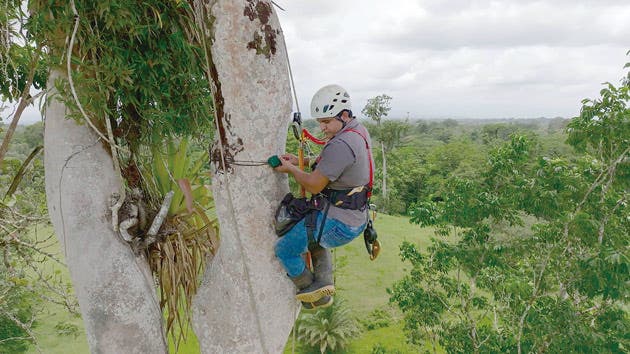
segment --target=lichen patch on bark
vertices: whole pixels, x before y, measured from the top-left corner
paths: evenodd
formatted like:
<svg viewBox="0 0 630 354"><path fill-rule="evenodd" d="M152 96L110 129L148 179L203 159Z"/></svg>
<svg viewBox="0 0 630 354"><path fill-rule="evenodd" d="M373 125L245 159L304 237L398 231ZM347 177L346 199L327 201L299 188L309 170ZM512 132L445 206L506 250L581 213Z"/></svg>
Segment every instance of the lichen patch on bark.
<svg viewBox="0 0 630 354"><path fill-rule="evenodd" d="M277 35L280 31L275 29L268 23L273 11L272 5L264 1L256 0L247 0L247 4L244 9L243 15L247 17L252 21L259 20L261 24L259 31L255 32L252 40L247 43L247 50L255 50L257 55L264 55L267 59L271 59L271 56L276 54L277 48Z"/></svg>

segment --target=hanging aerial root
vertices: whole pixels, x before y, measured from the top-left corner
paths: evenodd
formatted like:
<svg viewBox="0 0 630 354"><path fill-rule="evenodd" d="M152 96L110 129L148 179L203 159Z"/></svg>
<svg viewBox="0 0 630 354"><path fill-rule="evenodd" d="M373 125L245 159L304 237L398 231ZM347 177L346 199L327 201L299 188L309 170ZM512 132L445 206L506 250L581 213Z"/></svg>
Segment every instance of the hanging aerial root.
<svg viewBox="0 0 630 354"><path fill-rule="evenodd" d="M174 194L173 190L166 194L160 209L156 215L149 229L146 233L143 232L147 223L146 217L146 213L142 199L142 193L135 188L129 195L126 201L118 209L120 216L117 213L112 215L112 222L116 222L116 228L122 239L130 244L135 254L140 255L143 251L148 249L150 245L161 240L164 235L170 234L173 230L167 229L160 233L160 229L164 223L168 214L168 210L172 201ZM112 209L119 197L115 192L112 196ZM125 219L118 224L119 218Z"/></svg>
<svg viewBox="0 0 630 354"><path fill-rule="evenodd" d="M168 210L172 201L174 195L174 191L169 191L166 195L162 204L160 210L154 219L148 232L147 231L147 236L152 237L156 236L168 213Z"/></svg>
<svg viewBox="0 0 630 354"><path fill-rule="evenodd" d="M122 237L126 242L131 242L134 237L128 233L128 229L138 224L138 206L132 204L130 207L130 211L131 217L121 222L119 226L119 230Z"/></svg>

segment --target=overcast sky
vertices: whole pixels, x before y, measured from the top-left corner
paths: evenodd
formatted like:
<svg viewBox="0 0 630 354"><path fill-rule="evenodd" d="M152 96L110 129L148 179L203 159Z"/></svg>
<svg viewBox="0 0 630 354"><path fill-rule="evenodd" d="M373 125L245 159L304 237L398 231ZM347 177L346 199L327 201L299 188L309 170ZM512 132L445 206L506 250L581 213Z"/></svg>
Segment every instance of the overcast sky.
<svg viewBox="0 0 630 354"><path fill-rule="evenodd" d="M411 118L447 118L556 117L570 117L578 115L582 98L597 97L602 82L609 81L618 84L624 72L623 65L630 60L625 54L630 48L630 0L549 0L539 1L517 0L494 1L480 0L400 0L380 1L350 0L275 0L287 11L278 11L287 43L301 109L308 118L311 96L320 87L329 83L339 83L350 92L355 112L358 116L369 98L384 93L393 97L390 118L405 118L408 112Z"/></svg>
<svg viewBox="0 0 630 354"><path fill-rule="evenodd" d="M364 0L275 0L285 11L278 11L288 48L300 105L304 117L309 117L310 98L318 88L330 83L339 83L351 93L355 114L359 115L368 98L384 93L393 97L390 118L436 118L571 117L577 115L583 98L597 97L602 82L609 81L617 84L624 73L623 64L630 60L625 54L630 48L630 0L548 0L540 1L518 0L493 1L485 0L392 0L388 1ZM29 109L22 118L24 123L39 120L37 109Z"/></svg>

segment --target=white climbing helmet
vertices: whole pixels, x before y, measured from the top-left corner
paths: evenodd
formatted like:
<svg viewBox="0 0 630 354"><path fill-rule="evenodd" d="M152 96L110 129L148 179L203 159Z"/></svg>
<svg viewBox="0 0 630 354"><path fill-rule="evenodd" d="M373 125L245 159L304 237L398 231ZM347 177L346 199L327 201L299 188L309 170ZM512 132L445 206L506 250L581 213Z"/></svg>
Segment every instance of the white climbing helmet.
<svg viewBox="0 0 630 354"><path fill-rule="evenodd" d="M316 92L311 101L311 118L314 119L327 118L334 117L344 110L351 110L351 100L349 95L343 87L335 84L331 84L323 87Z"/></svg>

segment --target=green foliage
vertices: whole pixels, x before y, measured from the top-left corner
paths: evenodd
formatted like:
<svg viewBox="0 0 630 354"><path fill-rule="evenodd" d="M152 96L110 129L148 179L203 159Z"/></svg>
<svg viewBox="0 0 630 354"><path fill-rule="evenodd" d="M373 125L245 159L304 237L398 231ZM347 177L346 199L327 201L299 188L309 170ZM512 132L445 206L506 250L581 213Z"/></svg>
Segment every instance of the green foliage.
<svg viewBox="0 0 630 354"><path fill-rule="evenodd" d="M2 294L0 304L0 353L20 353L26 351L32 339L29 332L34 327L33 318L35 311L34 307L38 302L35 296L29 289L30 283L25 274L20 271L20 267L19 260L11 259L9 263L0 263L0 294Z"/></svg>
<svg viewBox="0 0 630 354"><path fill-rule="evenodd" d="M80 333L79 330L78 326L72 323L66 322L58 322L54 327L57 332L58 335L63 336L71 336L75 338L77 338Z"/></svg>
<svg viewBox="0 0 630 354"><path fill-rule="evenodd" d="M486 165L468 175L453 172L454 166L446 166L445 182L439 200L418 202L411 210L411 221L422 226L433 226L440 237L424 253L408 242L401 247L401 257L414 266L408 276L396 284L391 292L393 299L405 314L406 331L411 341L419 343L437 334L437 341L450 352L530 352L542 350L552 352L622 352L629 346L627 334L630 323L624 306L628 293L630 259L627 236L630 232L627 216L628 164L628 127L630 122L628 88L607 84L600 99L583 101L582 113L568 124L569 142L582 154L565 157L554 152L551 156L540 155L544 151L529 138L513 135L510 141L489 151ZM501 140L497 134L485 142ZM485 132L499 132L496 125ZM535 221L530 227L525 219Z"/></svg>
<svg viewBox="0 0 630 354"><path fill-rule="evenodd" d="M18 353L26 351L33 340L32 331L37 325L36 318L41 312L39 305L44 297L57 299L57 295L47 294L53 289L59 289L60 284L53 278L43 274L33 274L34 265L46 256L40 252L47 245L44 240L33 241L27 234L28 228L34 228L46 222L46 200L44 192L44 178L43 163L38 149L33 151L32 160L27 164L26 157L28 149L41 143L41 124L30 127L20 127L15 134L15 139L19 144L10 146L9 154L0 167L0 250L3 260L0 264L0 353ZM45 281L39 282L38 277L45 277Z"/></svg>
<svg viewBox="0 0 630 354"><path fill-rule="evenodd" d="M18 125L11 140L6 156L7 157L17 158L22 161L32 152L35 147L43 145L43 123L41 122L40 122L26 126ZM0 130L0 140L4 140L6 136L2 130ZM0 123L0 129L4 128Z"/></svg>
<svg viewBox="0 0 630 354"><path fill-rule="evenodd" d="M11 0L0 2L0 31L2 35L0 41L0 97L2 101L15 102L19 100L23 92L27 92L31 89L40 90L45 87L47 78L47 55L35 42L33 37L28 34L28 24L21 26L27 21L28 15L22 5L22 1ZM33 71L31 84L27 87L31 71Z"/></svg>
<svg viewBox="0 0 630 354"><path fill-rule="evenodd" d="M361 112L366 116L374 121L380 126L381 119L387 115L391 109L390 103L393 98L385 94L383 94L378 96L368 99L367 103Z"/></svg>
<svg viewBox="0 0 630 354"><path fill-rule="evenodd" d="M386 347L379 343L378 343L372 347L371 354L402 354L402 352L401 351L397 349L391 350L387 350Z"/></svg>
<svg viewBox="0 0 630 354"><path fill-rule="evenodd" d="M205 53L196 36L197 30L193 20L192 10L187 2L155 1L149 4L125 0L110 2L76 1L79 24L72 50L73 60L76 65L71 72L79 100L91 119L103 127L105 117L110 117L116 126L115 134L129 143L134 150L139 142L151 145L165 137L178 136L197 136L208 133L211 128L211 95L205 71ZM57 56L65 55L68 48L59 47L60 42L54 42L56 31L72 32L74 21L69 5L53 7L39 4L33 6L46 6L46 11L36 11L31 20L38 29L34 34L40 42L50 42L57 62L66 62ZM55 84L61 92L60 96L66 105L73 108L73 115L80 123L83 119L70 92L69 82L59 82Z"/></svg>
<svg viewBox="0 0 630 354"><path fill-rule="evenodd" d="M28 350L30 339L27 332L23 329L11 319L0 315L0 353L22 353Z"/></svg>
<svg viewBox="0 0 630 354"><path fill-rule="evenodd" d="M423 227L435 227L438 236L425 253L410 243L401 245L401 258L413 265L409 274L391 289L391 298L405 314L405 329L410 340L417 345L428 339L455 353L486 352L623 352L629 345L627 334L630 323L625 305L630 289L630 259L627 236L630 232L628 217L628 126L630 122L627 89L607 85L599 100L585 100L581 115L569 123L569 143L584 153L576 158L540 155L541 150L533 139L520 135L512 135L509 142L495 147L488 152L485 163L467 173L455 172L454 165L445 165L444 183L438 199L418 202L410 211L411 221ZM431 165L439 165L439 161L427 159Z"/></svg>
<svg viewBox="0 0 630 354"><path fill-rule="evenodd" d="M386 121L379 125L370 124L366 122L364 124L370 133L371 138L374 140L383 142L386 152L392 151L395 148L401 146L403 142L403 138L408 135L409 131L411 130L411 126L408 121L390 120L391 121Z"/></svg>
<svg viewBox="0 0 630 354"><path fill-rule="evenodd" d="M625 85L618 88L608 82L600 92L601 97L597 99L586 99L582 101L583 105L579 116L573 119L567 128L569 134L568 143L580 151L588 151L597 153L601 159L609 160L618 158L625 153L630 145L630 109L628 105L630 98L630 86Z"/></svg>
<svg viewBox="0 0 630 354"><path fill-rule="evenodd" d="M379 343L372 347L372 349L371 354L383 354L387 353L386 349Z"/></svg>
<svg viewBox="0 0 630 354"><path fill-rule="evenodd" d="M360 324L367 330L371 330L379 328L388 327L391 323L393 319L391 314L386 310L381 308L377 308L371 312L363 319L359 320Z"/></svg>
<svg viewBox="0 0 630 354"><path fill-rule="evenodd" d="M384 200L381 195L382 191L382 186L383 170L377 167L382 165L382 153L381 149L373 149L375 164L375 178L373 191L374 195L373 200L377 205L384 206L388 213L399 214L404 214L409 206L416 200L420 187L424 182L424 176L425 172L423 151L417 147L410 144L401 145L387 153L388 167L387 175L388 183L388 198Z"/></svg>
<svg viewBox="0 0 630 354"><path fill-rule="evenodd" d="M311 347L319 349L320 353L324 353L328 351L338 351L346 347L350 341L359 335L360 331L355 319L351 317L349 309L344 305L344 301L337 296L333 305L327 308L321 309L312 314L303 314L300 318L297 324L297 335L299 341Z"/></svg>
<svg viewBox="0 0 630 354"><path fill-rule="evenodd" d="M47 213L44 183L44 168L41 152L34 156L33 160L24 168L16 190L11 196L7 196L8 190L26 159L27 155L42 141L40 135L42 126L38 124L32 129L21 129L16 132L14 142L18 143L16 147L11 146L9 157L5 159L0 167L0 225L5 226L12 225L7 230L19 231L24 229ZM34 217L31 221L20 216L28 215ZM28 138L30 134L34 134L36 138ZM13 212L3 208L11 207Z"/></svg>
<svg viewBox="0 0 630 354"><path fill-rule="evenodd" d="M180 187L180 183L185 180L190 187L190 195L196 203L195 207L207 208L212 200L209 191L203 183L202 176L202 169L208 158L205 152L200 156L194 159L189 153L189 139L184 138L177 143L171 139L161 147L154 146L149 158L143 162L140 169L143 175L153 177L143 189L151 191L152 199L156 203L155 207L161 203L161 197L170 191L175 192L172 202L169 208L169 215L173 216L187 212L187 205L184 190Z"/></svg>
<svg viewBox="0 0 630 354"><path fill-rule="evenodd" d="M161 197L171 191L175 192L168 210L168 217L166 221L165 231L160 242L152 244L146 252L149 265L158 281L161 299L160 306L165 314L166 332L172 336L176 347L186 337L190 322L192 299L196 293L200 277L204 270L207 255L214 252L218 245L217 224L205 214L212 204L213 199L207 186L204 182L202 169L207 162L207 152L201 152L201 156L193 157L190 153L190 139L184 138L177 142L170 140L160 147L154 146L150 158L142 159L143 164L139 167L141 176L149 176L153 178L141 178L142 189L149 192L148 200L153 204L152 209L157 210L162 201Z"/></svg>
<svg viewBox="0 0 630 354"><path fill-rule="evenodd" d="M494 123L483 126L481 132L481 139L484 145L491 145L498 141L502 142L509 141L511 135L516 133L520 130L519 127L513 124L498 123Z"/></svg>

